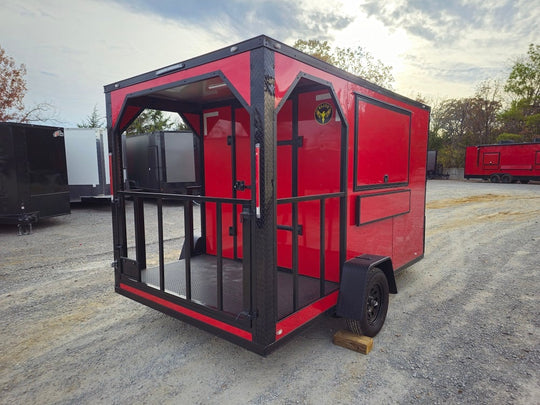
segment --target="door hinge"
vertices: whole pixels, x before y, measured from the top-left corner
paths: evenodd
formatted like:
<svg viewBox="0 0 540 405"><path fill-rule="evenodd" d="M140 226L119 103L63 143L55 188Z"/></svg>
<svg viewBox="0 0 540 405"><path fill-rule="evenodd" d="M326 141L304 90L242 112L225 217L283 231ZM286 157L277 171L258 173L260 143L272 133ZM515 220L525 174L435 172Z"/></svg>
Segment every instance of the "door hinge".
<svg viewBox="0 0 540 405"><path fill-rule="evenodd" d="M258 318L258 311L251 312L247 310L245 310L238 313L235 320L237 320L241 318L246 319L253 320L257 318Z"/></svg>
<svg viewBox="0 0 540 405"><path fill-rule="evenodd" d="M251 187L250 185L246 185L244 181L243 180L239 180L234 183L233 188L234 190L243 191L246 189L251 189Z"/></svg>
<svg viewBox="0 0 540 405"><path fill-rule="evenodd" d="M292 226L282 225L277 225L277 229L280 230L284 230L292 232L293 231L293 227ZM297 228L297 234L300 236L304 235L303 234L303 226L299 224L298 223L296 230Z"/></svg>

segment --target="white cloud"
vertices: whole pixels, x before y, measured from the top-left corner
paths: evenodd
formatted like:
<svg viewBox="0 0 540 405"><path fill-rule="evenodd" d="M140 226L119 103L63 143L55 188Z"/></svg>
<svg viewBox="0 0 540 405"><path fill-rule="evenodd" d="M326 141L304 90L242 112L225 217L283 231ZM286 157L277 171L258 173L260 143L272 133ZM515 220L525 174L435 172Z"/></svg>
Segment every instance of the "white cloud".
<svg viewBox="0 0 540 405"><path fill-rule="evenodd" d="M260 34L267 34L290 44L299 38L331 39L335 45L343 47L361 46L386 64L393 66L396 90L404 95L415 96L419 93L433 97L466 97L472 94L475 84L489 77L502 76L515 57L525 54L528 44L540 39L540 9L529 0L465 0L458 2L435 3L428 0L376 0L329 2L325 0L247 1L214 2L212 9L202 0L156 3L145 0L135 2L95 0L50 1L28 0L3 0L0 22L0 44L17 63L26 63L28 91L25 103L28 107L41 102L50 102L58 108L58 116L65 126L73 126L91 113L95 103L104 114L103 85L209 52Z"/></svg>
<svg viewBox="0 0 540 405"><path fill-rule="evenodd" d="M73 126L91 113L94 105L104 114L105 108L103 85L201 54L226 45L213 35L209 35L204 28L177 23L152 15L139 14L125 9L112 2L86 1L56 1L45 3L38 0L28 0L21 2L14 0L4 5L2 14L10 18L1 18L0 30L1 44L10 56L27 67L27 83L28 91L25 103L27 107L42 102L49 102L58 108L58 118L67 126Z"/></svg>

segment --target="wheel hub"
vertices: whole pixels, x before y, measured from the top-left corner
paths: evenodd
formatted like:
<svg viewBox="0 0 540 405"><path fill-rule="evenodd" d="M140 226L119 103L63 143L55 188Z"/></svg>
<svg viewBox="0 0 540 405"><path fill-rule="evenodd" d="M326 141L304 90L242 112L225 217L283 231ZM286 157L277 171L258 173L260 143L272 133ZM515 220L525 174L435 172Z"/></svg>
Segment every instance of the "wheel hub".
<svg viewBox="0 0 540 405"><path fill-rule="evenodd" d="M380 307L381 294L380 288L375 287L371 289L371 290L367 298L367 303L366 307L367 313L367 320L370 324L374 322L377 318L379 314L381 306Z"/></svg>

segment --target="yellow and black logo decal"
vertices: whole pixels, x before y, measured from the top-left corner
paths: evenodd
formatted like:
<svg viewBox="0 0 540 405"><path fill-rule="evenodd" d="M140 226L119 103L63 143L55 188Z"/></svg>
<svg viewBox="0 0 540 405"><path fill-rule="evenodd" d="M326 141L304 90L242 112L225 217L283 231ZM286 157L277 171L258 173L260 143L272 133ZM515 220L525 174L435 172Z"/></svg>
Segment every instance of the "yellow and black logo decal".
<svg viewBox="0 0 540 405"><path fill-rule="evenodd" d="M327 124L330 120L332 117L333 113L333 109L331 104L326 102L323 102L316 107L315 112L315 118L318 123L323 124Z"/></svg>

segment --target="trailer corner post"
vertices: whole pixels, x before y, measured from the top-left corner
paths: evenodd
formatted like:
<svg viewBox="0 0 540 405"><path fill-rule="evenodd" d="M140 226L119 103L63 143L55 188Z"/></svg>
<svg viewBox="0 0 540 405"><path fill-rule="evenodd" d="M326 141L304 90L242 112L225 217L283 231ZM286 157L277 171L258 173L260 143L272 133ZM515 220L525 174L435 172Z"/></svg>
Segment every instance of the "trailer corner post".
<svg viewBox="0 0 540 405"><path fill-rule="evenodd" d="M275 341L275 329L277 314L276 292L277 288L276 261L277 263L276 240L275 171L276 152L275 121L275 99L274 88L275 84L274 55L269 49L262 47L251 51L251 98L252 102L251 117L251 149L253 156L256 152L256 144L259 144L259 168L260 172L256 175L255 159L252 159L252 176L251 183L256 185L256 176L259 176L258 192L252 194L252 206L257 206L256 196L260 191L260 217L251 212L256 216L251 222L252 232L252 252L251 258L252 286L254 310L257 315L253 322L253 331L254 343L266 347Z"/></svg>

